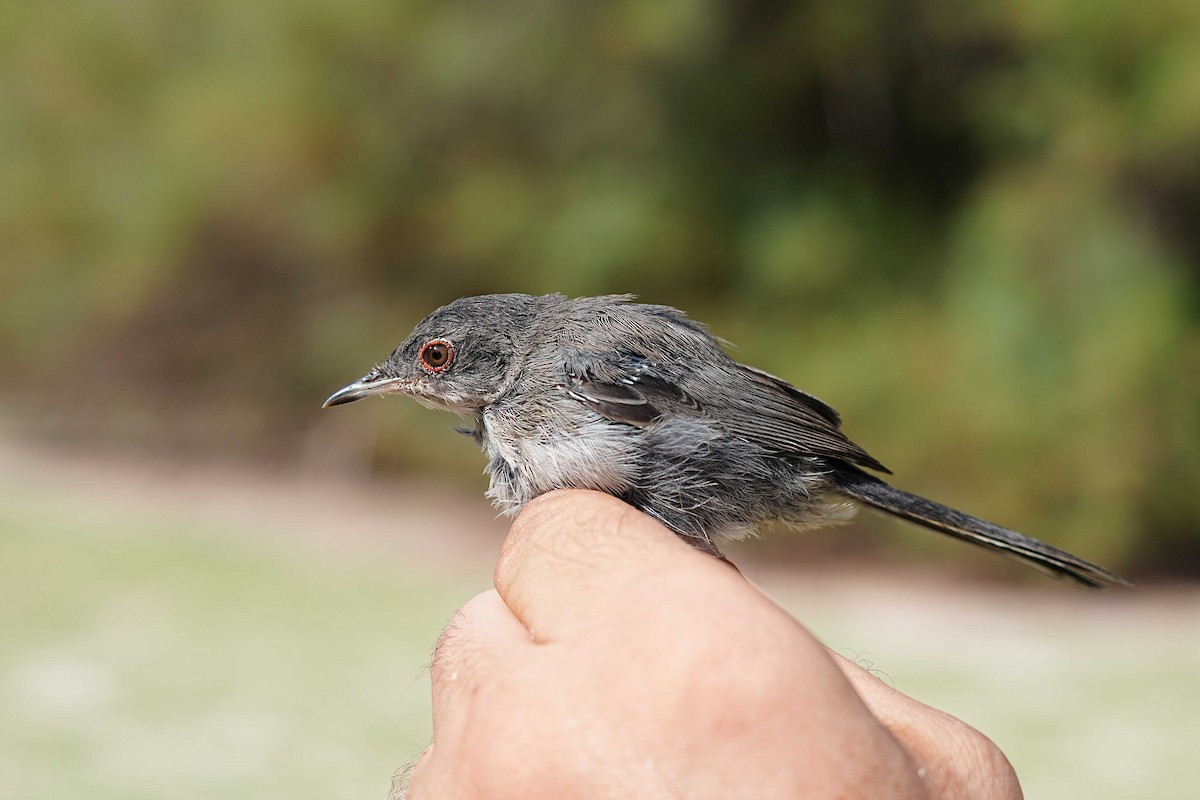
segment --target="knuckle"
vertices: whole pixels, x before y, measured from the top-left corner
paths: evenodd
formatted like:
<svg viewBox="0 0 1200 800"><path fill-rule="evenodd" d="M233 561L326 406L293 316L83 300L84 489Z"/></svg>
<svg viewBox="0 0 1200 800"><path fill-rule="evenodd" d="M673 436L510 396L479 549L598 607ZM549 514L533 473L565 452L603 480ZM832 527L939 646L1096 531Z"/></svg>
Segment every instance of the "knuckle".
<svg viewBox="0 0 1200 800"><path fill-rule="evenodd" d="M457 647L460 640L460 630L455 619L452 619L441 631L434 646L430 669L432 682L435 688L445 683L452 674L456 676L460 659L457 651Z"/></svg>
<svg viewBox="0 0 1200 800"><path fill-rule="evenodd" d="M1010 795L1010 789L1018 785L1014 769L1008 759L992 740L974 728L954 718L950 723L951 729L946 732L954 757L956 773L977 786L1001 788L1005 790L995 796L1006 797Z"/></svg>
<svg viewBox="0 0 1200 800"><path fill-rule="evenodd" d="M444 684L449 680L457 680L462 670L469 668L471 661L472 638L467 631L468 625L475 615L475 610L488 601L488 591L473 597L457 610L439 634L433 649L431 664L431 679L435 688Z"/></svg>

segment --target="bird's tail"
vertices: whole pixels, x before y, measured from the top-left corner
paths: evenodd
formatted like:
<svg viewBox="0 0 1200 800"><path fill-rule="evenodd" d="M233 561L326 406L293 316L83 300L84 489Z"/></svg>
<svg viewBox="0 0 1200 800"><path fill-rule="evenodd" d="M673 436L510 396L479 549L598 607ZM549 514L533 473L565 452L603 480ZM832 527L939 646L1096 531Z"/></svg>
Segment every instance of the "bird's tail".
<svg viewBox="0 0 1200 800"><path fill-rule="evenodd" d="M830 476L839 491L872 507L910 522L980 546L1056 576L1066 577L1092 588L1102 588L1107 584L1131 585L1129 581L1110 571L1032 538L929 500L897 489L879 479L857 470L841 468Z"/></svg>

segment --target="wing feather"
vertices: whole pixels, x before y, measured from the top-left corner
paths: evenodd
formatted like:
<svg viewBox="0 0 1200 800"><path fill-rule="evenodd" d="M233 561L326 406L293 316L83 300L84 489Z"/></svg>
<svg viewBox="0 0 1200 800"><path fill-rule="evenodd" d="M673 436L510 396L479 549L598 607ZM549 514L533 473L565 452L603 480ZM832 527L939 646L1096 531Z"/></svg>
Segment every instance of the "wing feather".
<svg viewBox="0 0 1200 800"><path fill-rule="evenodd" d="M836 411L820 400L767 373L727 360L708 363L703 374L680 370L678 363L666 366L643 354L625 352L606 356L591 353L587 367L568 370L567 394L610 420L643 428L668 415L703 417L720 425L732 436L785 456L813 456L836 459L883 472L890 471L847 437L839 428L840 418Z"/></svg>

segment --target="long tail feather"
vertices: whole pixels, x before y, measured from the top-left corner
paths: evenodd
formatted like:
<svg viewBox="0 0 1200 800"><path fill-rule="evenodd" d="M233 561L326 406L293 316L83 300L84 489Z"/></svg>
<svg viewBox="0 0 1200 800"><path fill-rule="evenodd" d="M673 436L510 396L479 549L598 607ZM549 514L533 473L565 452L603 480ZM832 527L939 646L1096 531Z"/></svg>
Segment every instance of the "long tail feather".
<svg viewBox="0 0 1200 800"><path fill-rule="evenodd" d="M895 488L883 481L856 470L839 470L830 477L841 492L874 508L927 528L986 548L1024 564L1058 576L1064 576L1092 588L1102 588L1107 584L1132 585L1126 579L1106 569L1032 538L940 504Z"/></svg>

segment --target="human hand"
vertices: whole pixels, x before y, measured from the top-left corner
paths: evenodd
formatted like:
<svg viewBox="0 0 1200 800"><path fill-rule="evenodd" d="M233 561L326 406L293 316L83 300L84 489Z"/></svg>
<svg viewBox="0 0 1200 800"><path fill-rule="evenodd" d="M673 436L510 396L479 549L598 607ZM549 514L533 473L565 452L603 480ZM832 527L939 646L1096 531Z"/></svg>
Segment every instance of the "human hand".
<svg viewBox="0 0 1200 800"><path fill-rule="evenodd" d="M986 737L958 720L906 697L827 648L727 564L696 551L654 520L611 497L597 492L559 491L532 501L513 524L495 572L495 588L468 601L443 633L433 660L433 741L407 780L410 800L458 798L645 798L910 798L1020 798L1022 793L1007 759Z"/></svg>

